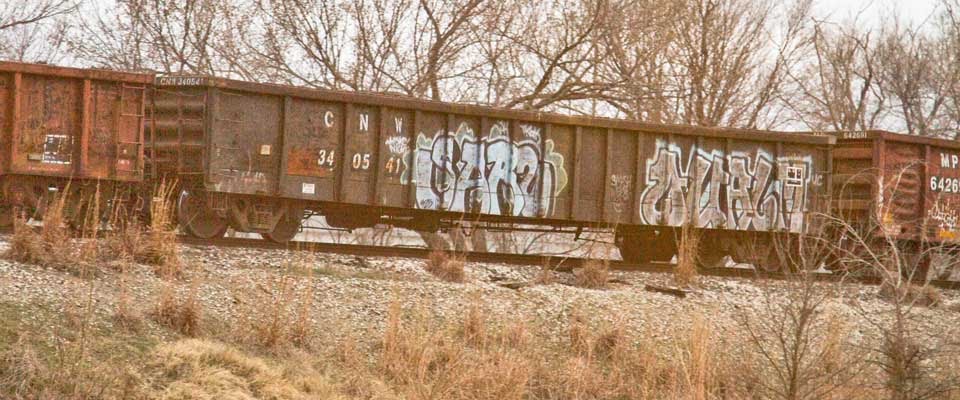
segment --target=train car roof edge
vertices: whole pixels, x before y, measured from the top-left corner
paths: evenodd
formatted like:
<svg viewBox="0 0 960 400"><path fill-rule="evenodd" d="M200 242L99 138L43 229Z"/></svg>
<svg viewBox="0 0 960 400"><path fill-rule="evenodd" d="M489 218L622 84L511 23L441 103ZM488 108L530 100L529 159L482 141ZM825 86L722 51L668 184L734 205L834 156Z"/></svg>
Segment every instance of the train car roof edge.
<svg viewBox="0 0 960 400"><path fill-rule="evenodd" d="M143 84L149 84L155 81L155 74L151 72L126 72L111 70L67 67L44 64L25 63L10 61L0 61L0 72L16 72L39 75L50 75L69 78L100 80L117 80L127 82Z"/></svg>
<svg viewBox="0 0 960 400"><path fill-rule="evenodd" d="M552 113L509 109L469 104L444 102L416 98L394 94L345 91L251 82L216 77L197 75L157 75L155 85L160 86L203 86L248 92L297 97L324 101L360 103L397 108L414 109L431 112L439 112L477 116L481 116L565 125L588 125L606 128L654 133L668 133L693 136L719 137L748 140L826 145L834 144L837 140L835 136L802 132L788 132L733 128L704 127L689 125L660 124L609 118L567 115Z"/></svg>

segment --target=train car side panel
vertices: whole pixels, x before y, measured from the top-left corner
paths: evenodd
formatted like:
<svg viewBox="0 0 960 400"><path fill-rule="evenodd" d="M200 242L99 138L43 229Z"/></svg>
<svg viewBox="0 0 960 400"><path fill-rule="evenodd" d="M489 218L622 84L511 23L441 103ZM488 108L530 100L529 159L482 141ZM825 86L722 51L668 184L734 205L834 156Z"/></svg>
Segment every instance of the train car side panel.
<svg viewBox="0 0 960 400"><path fill-rule="evenodd" d="M287 103L289 108L284 113L285 123L283 140L284 144L285 162L281 179L281 195L290 198L324 201L335 201L336 174L340 164L340 133L343 129L344 117L342 104L315 101L299 98L291 98Z"/></svg>
<svg viewBox="0 0 960 400"><path fill-rule="evenodd" d="M908 239L920 238L921 232L924 205L921 201L922 181L922 174L924 159L923 146L918 144L884 140L881 158L881 167L883 171L882 189L879 193L882 201L876 210L876 215L884 234L889 237Z"/></svg>
<svg viewBox="0 0 960 400"><path fill-rule="evenodd" d="M22 74L19 87L20 114L17 120L12 139L11 169L12 173L66 176L73 176L75 158L78 152L74 143L79 143L81 128L80 107L82 88L82 81L72 80L54 76L27 74Z"/></svg>
<svg viewBox="0 0 960 400"><path fill-rule="evenodd" d="M413 131L414 113L410 111L391 108L384 108L380 124L381 130L379 147L378 176L376 187L376 196L377 204L390 207L406 207L409 203L409 196L410 192L407 187L412 169L412 146L416 137Z"/></svg>
<svg viewBox="0 0 960 400"><path fill-rule="evenodd" d="M942 146L922 145L925 162L923 166L921 188L923 196L924 210L923 217L927 227L928 240L937 241L945 241L955 243L960 242L960 148Z"/></svg>
<svg viewBox="0 0 960 400"><path fill-rule="evenodd" d="M787 231L797 233L804 232L806 220L811 211L820 211L817 199L825 190L824 179L826 161L820 148L809 145L794 145L746 140L719 140L700 137L673 135L655 135L644 146L646 155L644 185L639 201L641 224L679 227L692 217L696 220L697 227L743 231Z"/></svg>
<svg viewBox="0 0 960 400"><path fill-rule="evenodd" d="M542 171L552 170L552 179L545 179L545 183L542 193L544 201L543 216L552 219L567 219L570 214L572 206L572 184L573 164L577 158L574 152L574 128L568 125L544 124L543 137L543 150L541 162L543 166Z"/></svg>
<svg viewBox="0 0 960 400"><path fill-rule="evenodd" d="M208 174L209 185L214 191L239 194L275 195L278 183L281 143L280 139L282 98L277 96L255 95L215 89L212 122L209 139L211 156L209 161Z"/></svg>
<svg viewBox="0 0 960 400"><path fill-rule="evenodd" d="M3 144L5 156L1 163L7 173L56 177L135 181L142 180L143 126L147 83L152 80L152 75L78 69L41 65L0 62L0 72L3 82L4 131L8 133Z"/></svg>
<svg viewBox="0 0 960 400"><path fill-rule="evenodd" d="M142 171L141 161L143 156L143 124L146 90L146 86L102 81L86 81L84 85L84 108L88 110L83 124L88 126L81 150L81 176L102 179L113 177L122 180L134 180L139 178Z"/></svg>
<svg viewBox="0 0 960 400"><path fill-rule="evenodd" d="M0 73L0 132L4 132L0 137L0 175L4 174L9 169L10 159L10 140L14 130L16 118L19 114L17 86L18 74L10 72L8 73Z"/></svg>
<svg viewBox="0 0 960 400"><path fill-rule="evenodd" d="M448 155L453 153L454 139L449 133L447 115L436 113L419 112L416 119L417 129L412 158L412 173L409 181L412 185L414 208L425 210L447 210L452 199L453 181L454 177L448 171L450 167Z"/></svg>
<svg viewBox="0 0 960 400"><path fill-rule="evenodd" d="M605 156L607 170L603 195L604 201L603 213L605 222L612 224L630 223L631 220L636 168L637 147L637 133L612 129L607 131L605 139L606 143Z"/></svg>
<svg viewBox="0 0 960 400"><path fill-rule="evenodd" d="M374 184L373 173L376 169L376 151L380 116L377 108L365 105L353 104L346 104L343 159L340 169L340 192L339 201L347 203L373 205L372 190Z"/></svg>
<svg viewBox="0 0 960 400"><path fill-rule="evenodd" d="M605 159L607 150L606 135L606 129L602 129L586 127L581 127L580 144L577 155L578 169L579 173L577 186L578 194L574 212L575 219L590 221L602 221L603 197L606 178L606 167Z"/></svg>

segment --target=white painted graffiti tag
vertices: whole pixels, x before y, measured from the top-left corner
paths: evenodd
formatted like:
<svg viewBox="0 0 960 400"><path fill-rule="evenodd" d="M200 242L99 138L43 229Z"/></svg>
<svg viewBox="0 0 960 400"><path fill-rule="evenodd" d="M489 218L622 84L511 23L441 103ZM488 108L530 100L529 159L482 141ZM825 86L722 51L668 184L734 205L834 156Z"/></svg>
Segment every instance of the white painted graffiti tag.
<svg viewBox="0 0 960 400"><path fill-rule="evenodd" d="M488 135L479 139L468 125L462 123L455 133L438 132L431 138L422 133L418 135L413 158L413 174L404 174L403 183L416 182L417 207L425 209L439 209L464 212L476 212L499 215L526 216L550 215L553 210L553 199L566 185L567 177L564 168L562 155L554 152L553 140L546 140L541 154L539 136L534 140L527 138L511 142L505 122L492 125Z"/></svg>
<svg viewBox="0 0 960 400"><path fill-rule="evenodd" d="M812 162L810 156L784 157L774 160L773 156L759 149L754 156L741 152L726 154L719 150L708 151L700 149L693 155L684 160L680 146L658 142L655 153L646 163L646 186L641 195L640 213L644 223L681 226L689 215L694 215L698 227L746 230L761 230L784 229L794 232L802 231L806 205L807 189L811 182ZM688 212L688 204L696 206L692 213Z"/></svg>
<svg viewBox="0 0 960 400"><path fill-rule="evenodd" d="M409 151L409 138L402 136L393 136L388 138L385 142L386 145L391 154L398 155L402 155Z"/></svg>

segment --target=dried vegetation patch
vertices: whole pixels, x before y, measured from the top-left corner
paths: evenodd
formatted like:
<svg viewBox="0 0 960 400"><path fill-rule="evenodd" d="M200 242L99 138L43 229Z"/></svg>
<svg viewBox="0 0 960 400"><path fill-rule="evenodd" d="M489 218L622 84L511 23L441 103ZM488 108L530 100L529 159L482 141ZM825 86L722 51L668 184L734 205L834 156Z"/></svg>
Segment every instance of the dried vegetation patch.
<svg viewBox="0 0 960 400"><path fill-rule="evenodd" d="M434 250L429 255L425 268L431 274L444 281L458 283L463 283L466 279L465 268L465 257L461 255L451 254L441 250Z"/></svg>

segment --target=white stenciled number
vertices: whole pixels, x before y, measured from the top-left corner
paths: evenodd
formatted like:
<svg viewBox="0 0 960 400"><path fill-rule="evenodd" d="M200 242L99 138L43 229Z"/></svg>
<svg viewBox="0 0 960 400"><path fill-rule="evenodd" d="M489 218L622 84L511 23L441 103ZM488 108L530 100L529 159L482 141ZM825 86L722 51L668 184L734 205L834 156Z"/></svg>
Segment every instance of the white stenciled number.
<svg viewBox="0 0 960 400"><path fill-rule="evenodd" d="M360 154L362 153L355 153L352 159L352 165L354 169L360 169L365 170L369 169L370 165L370 154L368 153Z"/></svg>
<svg viewBox="0 0 960 400"><path fill-rule="evenodd" d="M385 170L388 175L397 175L400 173L400 169L402 162L399 157L391 156L387 161L385 165Z"/></svg>
<svg viewBox="0 0 960 400"><path fill-rule="evenodd" d="M937 191L945 193L960 193L960 178L947 178L932 176L930 179L930 191Z"/></svg>
<svg viewBox="0 0 960 400"><path fill-rule="evenodd" d="M334 165L335 154L335 150L330 150L329 152L326 150L320 150L318 154L318 165L322 166L333 167Z"/></svg>

